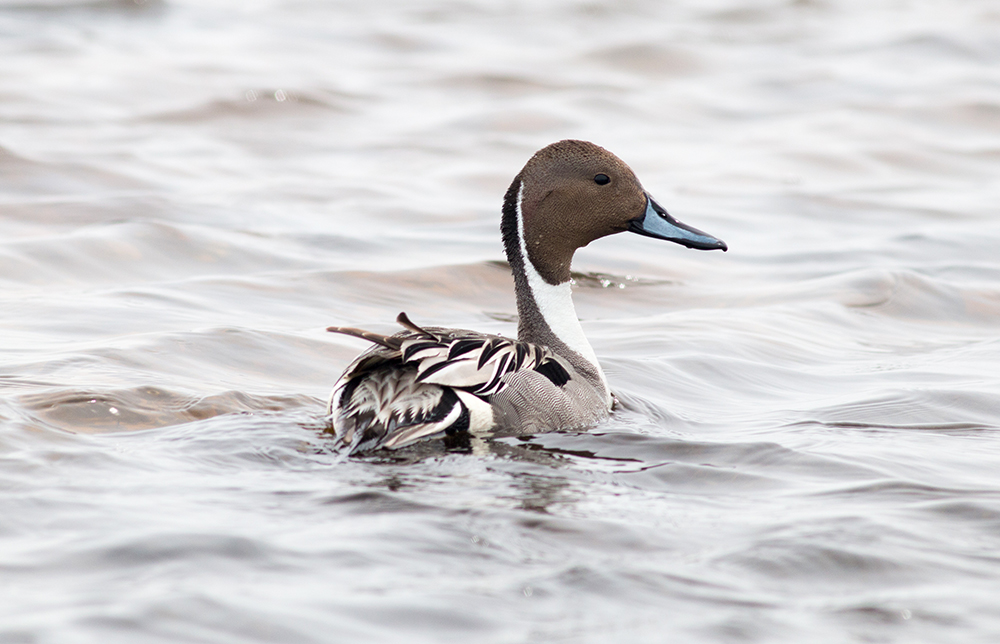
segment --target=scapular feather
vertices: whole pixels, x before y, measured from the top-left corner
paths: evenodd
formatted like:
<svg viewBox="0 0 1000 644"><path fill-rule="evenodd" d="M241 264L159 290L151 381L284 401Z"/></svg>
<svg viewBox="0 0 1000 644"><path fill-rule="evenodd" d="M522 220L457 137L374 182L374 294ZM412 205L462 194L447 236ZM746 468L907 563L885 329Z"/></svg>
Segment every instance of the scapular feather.
<svg viewBox="0 0 1000 644"><path fill-rule="evenodd" d="M543 346L497 336L484 337L473 332L455 331L442 332L417 326L402 312L397 320L406 330L390 337L345 327L333 327L329 330L370 340L379 346L359 357L343 376L334 395L338 403L334 423L335 429L350 445L351 453L380 447L397 448L427 437L456 435L469 430L470 411L455 392L465 391L486 401L505 388L505 375L532 368L560 388L570 380L569 373L553 352Z"/></svg>

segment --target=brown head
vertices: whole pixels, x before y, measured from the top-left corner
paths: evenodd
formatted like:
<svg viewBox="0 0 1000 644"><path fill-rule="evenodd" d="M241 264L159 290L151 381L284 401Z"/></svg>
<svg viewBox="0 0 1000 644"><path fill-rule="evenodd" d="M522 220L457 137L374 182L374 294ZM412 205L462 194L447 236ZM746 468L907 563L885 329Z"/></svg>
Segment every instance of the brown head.
<svg viewBox="0 0 1000 644"><path fill-rule="evenodd" d="M523 219L524 248L531 263L546 282L554 285L569 281L571 263L575 250L607 235L630 231L702 249L727 249L723 242L674 220L649 197L631 169L614 154L592 143L565 139L541 149L530 159L514 180L505 198L502 230L508 258L515 270L522 257L518 216Z"/></svg>

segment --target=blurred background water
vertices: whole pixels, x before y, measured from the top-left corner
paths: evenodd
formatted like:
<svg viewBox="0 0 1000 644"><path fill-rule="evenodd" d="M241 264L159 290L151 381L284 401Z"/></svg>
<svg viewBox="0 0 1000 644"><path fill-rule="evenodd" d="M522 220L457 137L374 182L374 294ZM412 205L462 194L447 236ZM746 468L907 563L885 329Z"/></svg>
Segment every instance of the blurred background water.
<svg viewBox="0 0 1000 644"><path fill-rule="evenodd" d="M306 0L0 0L0 642L997 642L1000 626L1000 7L992 0L542 0L380 0L356 2ZM364 343L323 332L332 323L390 331L400 309L418 322L515 334L515 309L497 230L502 192L532 152L560 138L588 138L620 155L672 214L729 242L730 253L698 253L634 236L603 239L577 254L577 310L624 409L592 432L489 441L470 454L423 449L399 459L339 459L322 427L326 392Z"/></svg>

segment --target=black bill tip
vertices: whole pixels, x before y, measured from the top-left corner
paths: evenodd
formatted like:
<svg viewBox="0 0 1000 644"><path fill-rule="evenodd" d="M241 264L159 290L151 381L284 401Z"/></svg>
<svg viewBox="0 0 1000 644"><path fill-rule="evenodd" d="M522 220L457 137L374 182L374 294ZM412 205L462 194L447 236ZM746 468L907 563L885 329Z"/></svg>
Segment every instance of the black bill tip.
<svg viewBox="0 0 1000 644"><path fill-rule="evenodd" d="M677 243L686 247L701 250L718 250L727 251L728 247L725 242L715 237L681 222L670 215L647 194L647 206L642 216L629 221L629 230L638 234Z"/></svg>

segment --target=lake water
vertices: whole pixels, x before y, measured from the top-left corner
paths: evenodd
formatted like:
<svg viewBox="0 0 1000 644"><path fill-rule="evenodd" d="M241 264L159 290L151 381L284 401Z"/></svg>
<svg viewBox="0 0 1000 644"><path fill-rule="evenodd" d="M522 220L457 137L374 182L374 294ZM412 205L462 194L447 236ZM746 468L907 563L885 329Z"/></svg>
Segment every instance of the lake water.
<svg viewBox="0 0 1000 644"><path fill-rule="evenodd" d="M995 0L498 0L245 0L0 0L0 639L1 643L372 642L994 643L1000 634L1000 10ZM562 138L590 139L621 156L671 214L728 242L729 253L701 253L628 234L600 240L576 255L576 309L624 409L593 431L478 442L466 453L425 447L393 458L342 459L323 430L325 398L339 373L366 343L323 331L330 324L391 331L401 309L418 323L515 334L515 307L497 230L502 192L535 149Z"/></svg>

